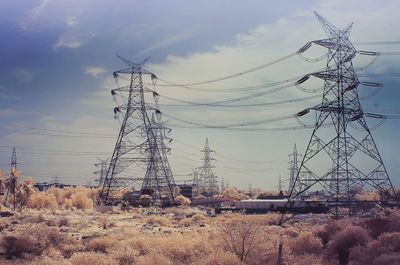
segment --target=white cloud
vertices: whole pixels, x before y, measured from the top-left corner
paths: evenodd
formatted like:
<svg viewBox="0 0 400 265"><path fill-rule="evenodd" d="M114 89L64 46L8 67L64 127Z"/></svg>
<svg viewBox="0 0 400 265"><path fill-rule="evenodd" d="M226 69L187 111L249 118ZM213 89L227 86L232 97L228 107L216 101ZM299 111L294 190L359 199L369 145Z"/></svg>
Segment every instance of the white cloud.
<svg viewBox="0 0 400 265"><path fill-rule="evenodd" d="M96 77L108 71L105 68L96 66L92 66L90 67L85 67L83 68L85 73L91 75L91 76Z"/></svg>
<svg viewBox="0 0 400 265"><path fill-rule="evenodd" d="M135 55L136 57L148 54L152 51L166 47L180 42L184 40L189 38L191 35L191 34L186 32L186 33L179 34L172 36L167 37L158 41L154 44L139 52Z"/></svg>
<svg viewBox="0 0 400 265"><path fill-rule="evenodd" d="M23 29L28 30L36 23L36 21L41 15L51 0L42 0L39 4L28 11L28 15L22 20L20 24Z"/></svg>
<svg viewBox="0 0 400 265"><path fill-rule="evenodd" d="M76 38L77 37L71 36L66 37L61 35L57 42L53 45L54 49L63 48L67 48L74 49L79 47L84 44L83 43L83 42Z"/></svg>
<svg viewBox="0 0 400 265"><path fill-rule="evenodd" d="M66 25L69 27L74 27L78 25L80 23L77 20L76 16L69 16L71 17L67 17L65 21Z"/></svg>
<svg viewBox="0 0 400 265"><path fill-rule="evenodd" d="M15 78L18 82L25 83L30 83L33 79L33 74L30 70L21 68L14 71L13 74Z"/></svg>

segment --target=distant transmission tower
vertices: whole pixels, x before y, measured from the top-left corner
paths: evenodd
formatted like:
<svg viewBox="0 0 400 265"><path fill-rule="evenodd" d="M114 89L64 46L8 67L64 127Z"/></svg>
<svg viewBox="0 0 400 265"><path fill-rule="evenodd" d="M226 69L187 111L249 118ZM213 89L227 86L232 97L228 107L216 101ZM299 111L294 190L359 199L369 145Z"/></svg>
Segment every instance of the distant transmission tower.
<svg viewBox="0 0 400 265"><path fill-rule="evenodd" d="M16 191L19 174L17 170L17 164L18 166L17 160L16 149L14 145L12 152L11 161L10 175L6 181L6 190L4 202L6 204L10 193L13 197L13 207L15 211L16 205Z"/></svg>
<svg viewBox="0 0 400 265"><path fill-rule="evenodd" d="M298 170L299 172L299 160L301 160L301 156L297 151L297 147L295 143L293 153L289 155L289 160L290 158L289 165L289 186L288 191L290 192L294 186L295 180L297 176ZM301 190L301 182L297 182L298 188L297 186L296 190Z"/></svg>
<svg viewBox="0 0 400 265"><path fill-rule="evenodd" d="M220 193L223 193L225 190L225 185L224 178L221 179L220 188Z"/></svg>
<svg viewBox="0 0 400 265"><path fill-rule="evenodd" d="M211 165L211 161L216 159L211 157L211 153L213 153L216 151L211 150L209 146L208 139L207 137L206 139L205 146L203 150L202 151L204 154L202 167L200 167L199 172L199 181L202 193L206 194L207 196L211 196L217 194L218 194L219 190L218 188L217 177L213 172L212 168L214 168L215 167Z"/></svg>
<svg viewBox="0 0 400 265"><path fill-rule="evenodd" d="M291 187L289 201L310 190L324 189L330 196L330 205L338 219L339 211L340 206L350 207L356 204L354 197L355 191L363 187L373 188L380 192L382 203L395 198L395 192L370 131L365 120L364 115L359 99L357 88L360 82L354 70L352 60L356 56L357 51L349 40L352 23L341 31L319 15L316 14L321 25L329 38L311 42L328 49L326 69L312 74L312 76L323 80L324 86L322 103L312 108L299 112L297 116L302 116L315 109L317 118L315 126L295 179ZM303 81L307 80L310 76L306 76Z"/></svg>
<svg viewBox="0 0 400 265"><path fill-rule="evenodd" d="M126 76L129 81L128 86L121 86L111 91L113 96L121 96L124 100L124 104L114 108L114 114L125 113L117 140L100 195L99 203L106 204L114 204L119 202L122 198L121 190L128 188L133 189L134 184L139 184L141 188L140 194L150 196L154 202L159 202L163 205L173 204L176 193L176 187L168 161L166 154L168 150L163 142L166 137L166 133L170 131L161 122L161 118L149 118L148 111L153 110L157 117L162 113L156 108L148 106L145 101L145 92L152 92L154 98L158 100L158 93L143 86L143 75L150 75L152 81L156 80L156 76L142 67L148 59L140 63L133 63L121 57L118 57L128 65L128 68L122 69L114 72L113 75L117 82L120 75Z"/></svg>
<svg viewBox="0 0 400 265"><path fill-rule="evenodd" d="M17 163L18 165L17 160L16 149L14 145L12 152L11 163L11 170L16 169L17 169Z"/></svg>
<svg viewBox="0 0 400 265"><path fill-rule="evenodd" d="M100 176L99 177L96 181L97 181L97 185L98 187L102 187L104 183L104 180L107 174L107 169L108 159L104 160L97 158L99 162L94 164L96 167L100 167L101 168L93 173Z"/></svg>

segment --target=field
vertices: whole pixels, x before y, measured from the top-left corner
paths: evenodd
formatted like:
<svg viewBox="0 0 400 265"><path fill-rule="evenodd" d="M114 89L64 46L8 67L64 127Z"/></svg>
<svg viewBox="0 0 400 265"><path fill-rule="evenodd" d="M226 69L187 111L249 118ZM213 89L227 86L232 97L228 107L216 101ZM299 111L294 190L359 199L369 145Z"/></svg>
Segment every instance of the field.
<svg viewBox="0 0 400 265"><path fill-rule="evenodd" d="M103 213L96 211L93 202L96 191L84 188L71 188L69 189L51 189L46 192L30 191L29 196L20 196L17 209L13 215L0 218L0 228L1 232L0 245L1 264L80 264L120 265L135 264L144 265L185 264L202 265L255 264L300 264L324 264L381 265L400 264L400 213L394 210L388 213L375 209L368 212L368 217L358 218L347 218L337 221L332 220L326 215L304 215L294 217L282 227L278 225L280 214L248 215L225 213L215 216L207 216L205 209L185 206L161 209L153 208L132 208L125 211L115 208L113 212ZM279 244L283 251L279 254Z"/></svg>

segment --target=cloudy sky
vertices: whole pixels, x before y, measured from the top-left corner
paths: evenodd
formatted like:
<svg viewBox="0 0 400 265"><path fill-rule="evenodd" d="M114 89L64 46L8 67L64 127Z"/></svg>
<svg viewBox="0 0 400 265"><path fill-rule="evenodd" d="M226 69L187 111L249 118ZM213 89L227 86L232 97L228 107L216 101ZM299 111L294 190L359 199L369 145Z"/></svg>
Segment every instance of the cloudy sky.
<svg viewBox="0 0 400 265"><path fill-rule="evenodd" d="M156 88L160 95L161 110L167 115L183 120L212 125L220 125L265 120L293 114L319 103L318 89L322 84L314 80L307 84L309 91L315 89L317 93L306 93L292 87L240 102L240 104L254 104L302 99L296 103L237 107L186 107L168 98L203 103L239 98L270 90L275 87L253 87L264 84L293 78L324 67L324 60L314 63L307 62L296 56L257 71L222 81L184 87L165 86L164 80L177 84L196 83L236 74L291 54L308 42L326 37L313 12L318 12L341 29L354 21L351 39L359 50L395 52L400 51L399 45L364 45L367 41L400 41L398 12L400 3L394 0L380 1L351 1L347 0L323 1L277 1L254 0L250 1L212 0L201 1L157 0L142 1L70 0L35 0L13 1L0 1L0 102L0 163L3 169L9 169L12 146L16 146L19 166L24 176L32 175L35 181L48 181L56 175L65 183L85 184L96 179L94 163L111 156L119 126L112 113L115 104L109 91L117 86L112 77L112 71L125 67L115 55L119 54L133 61L139 61L151 57L146 69L155 73L159 78ZM267 130L228 130L183 128L188 125L164 116L173 129L170 160L177 182L189 179L192 169L201 165L201 150L207 136L211 147L215 152L215 173L237 187L246 188L251 181L253 187L272 189L278 184L278 177L288 178L288 157L296 143L300 153L304 152L311 133L310 129L274 131L270 128L300 127L296 120L287 120L253 127ZM362 81L379 82L385 86L375 94L374 88L360 87L363 109L369 112L394 115L399 112L399 80L392 74L399 73L400 56L379 56L375 63L362 70L373 58L358 56L353 60ZM400 125L398 120L388 120L372 132L389 174L396 185L400 184L400 170L396 165L400 155L398 133ZM305 55L310 58L318 58L324 54L325 50L313 46ZM366 120L371 127L380 121ZM311 124L313 120L305 118L304 122Z"/></svg>

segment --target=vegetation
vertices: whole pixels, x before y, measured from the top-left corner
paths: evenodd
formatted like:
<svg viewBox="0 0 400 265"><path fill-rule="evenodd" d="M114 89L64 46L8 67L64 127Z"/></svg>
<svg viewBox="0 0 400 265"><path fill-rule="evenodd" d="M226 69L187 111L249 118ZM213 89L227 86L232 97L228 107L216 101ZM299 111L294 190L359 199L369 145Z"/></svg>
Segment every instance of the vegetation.
<svg viewBox="0 0 400 265"><path fill-rule="evenodd" d="M233 213L224 213L215 217L208 216L205 209L190 207L190 200L182 196L176 198L180 206L165 209L149 208L133 208L126 211L117 210L110 213L101 213L94 210L97 190L82 187L61 189L52 188L44 192L39 192L33 188L32 179L19 183L15 181L15 196L10 196L7 201L8 209L13 210L14 201L17 207L14 215L0 218L0 263L13 265L26 264L70 264L150 265L155 264L228 265L277 265L279 244L283 245L282 264L306 265L310 264L345 265L383 265L400 264L400 212L393 210L388 214L383 214L377 209L369 210L368 218L349 218L336 221L327 219L325 215L310 215L287 222L284 227L278 226L280 214L248 215ZM244 193L231 187L220 196L231 199L244 199ZM372 193L361 193L356 199L363 200L377 197ZM4 174L0 174L0 187L7 187Z"/></svg>

